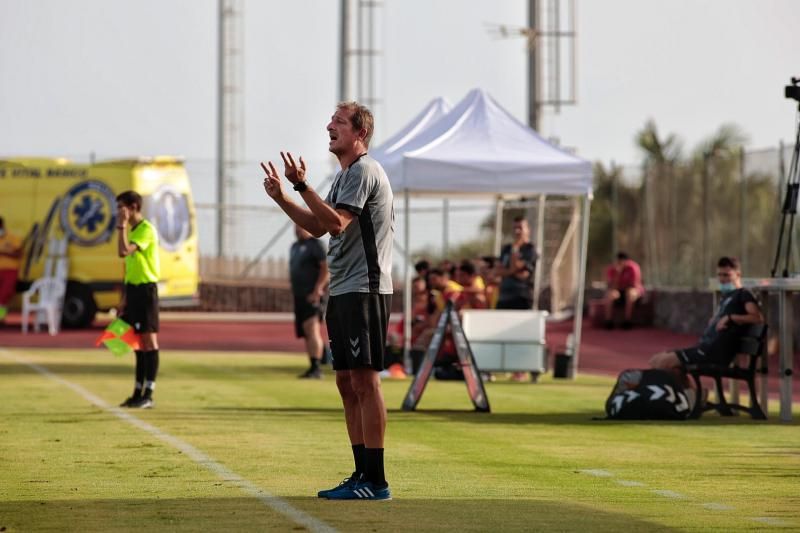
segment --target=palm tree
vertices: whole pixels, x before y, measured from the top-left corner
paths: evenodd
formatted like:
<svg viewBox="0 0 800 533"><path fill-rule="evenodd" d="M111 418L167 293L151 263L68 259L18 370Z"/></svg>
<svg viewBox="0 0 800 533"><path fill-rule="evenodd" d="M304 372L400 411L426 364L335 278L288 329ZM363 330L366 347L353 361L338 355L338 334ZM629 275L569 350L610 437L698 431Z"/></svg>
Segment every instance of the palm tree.
<svg viewBox="0 0 800 533"><path fill-rule="evenodd" d="M675 250L678 239L676 232L679 201L677 196L678 170L682 153L682 145L677 136L673 134L661 137L653 120L649 119L642 130L636 134L636 143L645 155L642 185L643 224L645 259L646 269L650 282L660 284L676 282L671 274L674 270L666 268L671 262L671 251ZM664 276L664 271L670 276Z"/></svg>

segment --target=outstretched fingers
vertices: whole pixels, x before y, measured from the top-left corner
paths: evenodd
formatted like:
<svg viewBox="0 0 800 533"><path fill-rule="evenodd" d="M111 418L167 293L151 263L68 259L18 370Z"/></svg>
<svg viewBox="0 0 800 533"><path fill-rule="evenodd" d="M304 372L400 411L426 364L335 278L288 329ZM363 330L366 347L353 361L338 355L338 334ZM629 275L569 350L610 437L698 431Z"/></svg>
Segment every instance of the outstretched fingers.
<svg viewBox="0 0 800 533"><path fill-rule="evenodd" d="M294 166L293 162L291 163L290 164L291 159L291 155L288 153L280 152L280 154L285 166L289 168ZM287 156L288 154L289 158L287 160Z"/></svg>

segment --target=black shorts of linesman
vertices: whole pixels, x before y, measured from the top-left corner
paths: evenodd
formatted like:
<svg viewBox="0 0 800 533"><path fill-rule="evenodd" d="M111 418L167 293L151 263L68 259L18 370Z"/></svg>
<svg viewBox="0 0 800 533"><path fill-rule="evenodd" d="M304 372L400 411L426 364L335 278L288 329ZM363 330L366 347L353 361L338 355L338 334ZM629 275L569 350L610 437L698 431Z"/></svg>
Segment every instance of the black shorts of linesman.
<svg viewBox="0 0 800 533"><path fill-rule="evenodd" d="M392 292L391 276L393 236L393 194L383 167L366 153L375 123L368 108L354 102L339 103L327 127L330 139L329 149L338 159L341 167L324 201L307 183L305 162L300 157L298 165L291 154L281 152L286 177L300 194L307 208L294 203L283 190L278 172L271 162L262 165L267 175L264 181L265 190L295 223L305 228L315 237L330 234L327 262L330 274L330 286L326 320L337 384L344 406L348 433L351 443L355 466L354 472L336 487L318 492L318 496L332 500L390 500L391 494L385 478L383 457L386 414L379 374L384 368L383 358Z"/></svg>

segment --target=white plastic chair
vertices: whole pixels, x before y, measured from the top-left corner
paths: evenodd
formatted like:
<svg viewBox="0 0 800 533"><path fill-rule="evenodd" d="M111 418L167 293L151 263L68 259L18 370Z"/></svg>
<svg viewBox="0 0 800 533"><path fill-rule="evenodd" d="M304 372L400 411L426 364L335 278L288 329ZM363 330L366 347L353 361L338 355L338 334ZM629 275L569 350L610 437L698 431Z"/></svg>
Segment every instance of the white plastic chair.
<svg viewBox="0 0 800 533"><path fill-rule="evenodd" d="M56 335L60 328L61 315L66 287L66 280L50 277L46 277L35 280L28 290L23 293L22 312L22 332L27 335L29 316L31 312L36 313L34 321L34 331L38 333L40 324L40 314L43 314L48 326L49 335Z"/></svg>

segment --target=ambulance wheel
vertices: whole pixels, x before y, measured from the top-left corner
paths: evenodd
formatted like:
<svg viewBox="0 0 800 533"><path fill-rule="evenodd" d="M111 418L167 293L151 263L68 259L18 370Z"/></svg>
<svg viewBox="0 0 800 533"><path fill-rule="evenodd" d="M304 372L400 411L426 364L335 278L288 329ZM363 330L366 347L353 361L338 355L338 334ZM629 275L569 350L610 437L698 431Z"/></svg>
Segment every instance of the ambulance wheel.
<svg viewBox="0 0 800 533"><path fill-rule="evenodd" d="M62 315L62 326L66 328L84 328L90 326L94 320L97 308L92 291L89 287L83 284L70 281L67 286Z"/></svg>

